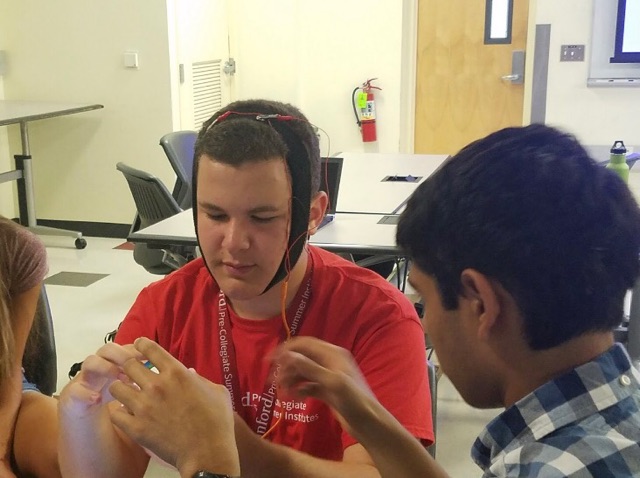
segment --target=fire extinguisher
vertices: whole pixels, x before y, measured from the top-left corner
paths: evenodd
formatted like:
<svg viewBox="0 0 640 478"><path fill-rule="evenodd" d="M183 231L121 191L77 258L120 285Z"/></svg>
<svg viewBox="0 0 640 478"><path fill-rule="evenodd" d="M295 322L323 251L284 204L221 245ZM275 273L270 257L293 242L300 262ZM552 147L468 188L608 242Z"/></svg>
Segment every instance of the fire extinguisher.
<svg viewBox="0 0 640 478"><path fill-rule="evenodd" d="M377 140L376 129L376 113L374 95L373 90L380 90L382 89L370 84L378 78L373 78L365 81L362 85L355 88L352 93L352 104L357 123L361 131L363 142L373 142Z"/></svg>

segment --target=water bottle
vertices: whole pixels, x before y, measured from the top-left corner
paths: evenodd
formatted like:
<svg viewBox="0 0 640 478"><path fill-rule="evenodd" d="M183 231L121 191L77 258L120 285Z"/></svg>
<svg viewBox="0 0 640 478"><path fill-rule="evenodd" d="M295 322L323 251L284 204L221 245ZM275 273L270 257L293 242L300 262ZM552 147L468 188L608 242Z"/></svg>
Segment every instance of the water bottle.
<svg viewBox="0 0 640 478"><path fill-rule="evenodd" d="M629 173L629 167L626 162L626 148L622 140L619 140L614 142L614 143L610 150L610 160L606 167L614 171L622 178L625 183L628 183Z"/></svg>

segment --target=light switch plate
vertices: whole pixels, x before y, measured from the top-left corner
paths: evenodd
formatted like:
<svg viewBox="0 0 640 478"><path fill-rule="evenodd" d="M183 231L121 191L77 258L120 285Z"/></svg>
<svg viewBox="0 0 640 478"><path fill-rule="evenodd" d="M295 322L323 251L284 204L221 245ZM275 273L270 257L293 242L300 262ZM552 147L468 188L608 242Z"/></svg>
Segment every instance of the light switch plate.
<svg viewBox="0 0 640 478"><path fill-rule="evenodd" d="M561 45L561 54L560 61L584 61L584 57L585 45Z"/></svg>
<svg viewBox="0 0 640 478"><path fill-rule="evenodd" d="M138 68L138 53L133 51L128 51L123 53L123 61L125 68Z"/></svg>

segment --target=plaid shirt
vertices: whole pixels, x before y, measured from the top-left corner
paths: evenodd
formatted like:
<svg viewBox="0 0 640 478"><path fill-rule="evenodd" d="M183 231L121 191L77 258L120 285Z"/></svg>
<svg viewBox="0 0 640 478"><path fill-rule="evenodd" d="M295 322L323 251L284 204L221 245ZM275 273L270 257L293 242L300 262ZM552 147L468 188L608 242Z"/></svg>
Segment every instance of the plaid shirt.
<svg viewBox="0 0 640 478"><path fill-rule="evenodd" d="M489 424L475 442L472 451L472 458L484 471L484 477L542 477L546 478L565 477L640 477L640 373L632 367L627 353L619 343L595 359L543 385L507 409Z"/></svg>

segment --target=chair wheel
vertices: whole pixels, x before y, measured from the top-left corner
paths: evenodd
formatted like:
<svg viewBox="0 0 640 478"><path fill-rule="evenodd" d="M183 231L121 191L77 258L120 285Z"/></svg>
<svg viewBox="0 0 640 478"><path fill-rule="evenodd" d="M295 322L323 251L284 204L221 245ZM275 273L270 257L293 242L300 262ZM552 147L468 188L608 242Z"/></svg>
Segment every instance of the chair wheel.
<svg viewBox="0 0 640 478"><path fill-rule="evenodd" d="M83 238L77 238L75 241L75 247L78 249L82 249L86 248L87 244L87 241Z"/></svg>

